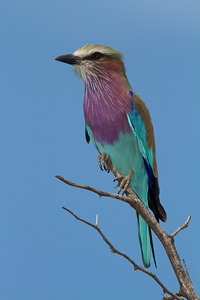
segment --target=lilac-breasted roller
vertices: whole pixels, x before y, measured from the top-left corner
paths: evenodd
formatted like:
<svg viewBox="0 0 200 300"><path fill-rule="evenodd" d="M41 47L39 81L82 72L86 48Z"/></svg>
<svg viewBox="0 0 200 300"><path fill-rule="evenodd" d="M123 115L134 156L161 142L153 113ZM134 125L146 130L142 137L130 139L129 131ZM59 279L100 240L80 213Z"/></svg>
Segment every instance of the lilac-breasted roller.
<svg viewBox="0 0 200 300"><path fill-rule="evenodd" d="M87 142L92 141L100 155L101 162L106 166L106 161L108 157L122 176L121 178L120 188L126 189L128 184L143 203L152 210L157 221L161 220L165 222L167 217L165 211L159 200L159 191L154 132L149 112L145 104L139 96L133 90L127 78L123 61L123 55L119 52L109 47L97 44L88 44L79 49L72 54L62 55L56 58L56 60L70 64L74 67L76 72L84 82L85 87L84 104L84 110L86 134L86 138ZM138 232L143 262L145 267L149 267L152 254L154 255L153 245L150 228L141 216L137 213Z"/></svg>

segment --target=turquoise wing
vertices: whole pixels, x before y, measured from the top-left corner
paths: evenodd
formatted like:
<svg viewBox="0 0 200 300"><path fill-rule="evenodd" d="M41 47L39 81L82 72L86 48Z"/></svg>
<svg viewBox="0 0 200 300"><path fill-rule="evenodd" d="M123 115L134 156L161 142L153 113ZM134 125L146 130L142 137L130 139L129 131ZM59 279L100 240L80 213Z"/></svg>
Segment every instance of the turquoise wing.
<svg viewBox="0 0 200 300"><path fill-rule="evenodd" d="M131 107L131 111L127 115L128 121L133 133L137 138L140 151L143 157L144 164L148 177L148 201L150 209L152 210L157 220L161 219L162 221L166 221L166 213L164 209L160 203L159 194L160 193L158 181L158 176L156 160L155 145L155 141L153 128L149 112L144 102L135 94L132 98Z"/></svg>

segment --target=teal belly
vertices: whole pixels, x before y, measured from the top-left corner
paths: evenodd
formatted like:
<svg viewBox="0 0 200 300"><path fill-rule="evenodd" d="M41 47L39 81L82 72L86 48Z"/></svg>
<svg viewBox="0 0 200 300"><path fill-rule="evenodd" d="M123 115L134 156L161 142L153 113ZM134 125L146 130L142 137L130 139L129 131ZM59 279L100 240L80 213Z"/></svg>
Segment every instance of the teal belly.
<svg viewBox="0 0 200 300"><path fill-rule="evenodd" d="M130 186L133 190L146 206L148 206L147 200L148 186L148 179L142 155L140 151L137 139L133 133L119 133L119 139L112 144L105 143L103 144L96 142L94 142L100 153L104 153L109 154L113 165L115 166L121 175L126 176L132 169L134 173L131 181Z"/></svg>

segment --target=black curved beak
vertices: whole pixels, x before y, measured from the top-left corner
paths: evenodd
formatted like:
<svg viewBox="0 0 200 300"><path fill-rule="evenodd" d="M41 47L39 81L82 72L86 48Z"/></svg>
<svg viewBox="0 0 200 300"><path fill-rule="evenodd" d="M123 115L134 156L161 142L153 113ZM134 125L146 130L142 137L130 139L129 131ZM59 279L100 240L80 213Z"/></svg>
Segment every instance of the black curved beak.
<svg viewBox="0 0 200 300"><path fill-rule="evenodd" d="M73 65L77 65L80 64L81 59L79 57L72 54L64 54L66 55L61 55L55 58L55 60L69 64Z"/></svg>

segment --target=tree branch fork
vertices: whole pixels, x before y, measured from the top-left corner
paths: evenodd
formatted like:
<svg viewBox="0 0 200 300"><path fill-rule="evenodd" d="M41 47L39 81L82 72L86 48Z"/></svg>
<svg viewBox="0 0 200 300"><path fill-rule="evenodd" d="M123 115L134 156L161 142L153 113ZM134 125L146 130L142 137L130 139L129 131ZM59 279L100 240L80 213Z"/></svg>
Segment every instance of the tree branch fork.
<svg viewBox="0 0 200 300"><path fill-rule="evenodd" d="M172 299L176 299L180 300L182 299L195 300L199 299L196 292L194 288L187 268L185 263L185 261L183 265L174 244L174 237L182 230L188 227L189 223L191 219L191 216L188 217L182 226L178 227L172 234L167 234L145 206L129 187L126 192L127 196L116 194L111 193L97 189L88 185L79 184L71 181L57 174L56 178L68 185L78 188L90 191L102 197L107 197L122 201L127 203L139 213L147 223L154 232L159 239L163 246L166 252L179 284L179 292L174 293L167 288L157 276L145 268L140 266L132 260L129 256L115 248L111 242L107 238L104 234L99 227L98 222L98 216L96 216L96 222L97 223L93 224L83 219L78 216L68 208L63 206L62 208L69 213L75 218L79 221L84 223L93 228L98 232L104 241L110 248L112 252L117 254L121 256L127 260L132 264L135 270L139 270L146 274L155 280L159 284L162 289L164 294L168 294L168 296L164 296L163 299L168 300ZM116 177L120 175L116 168L112 167L112 172Z"/></svg>

